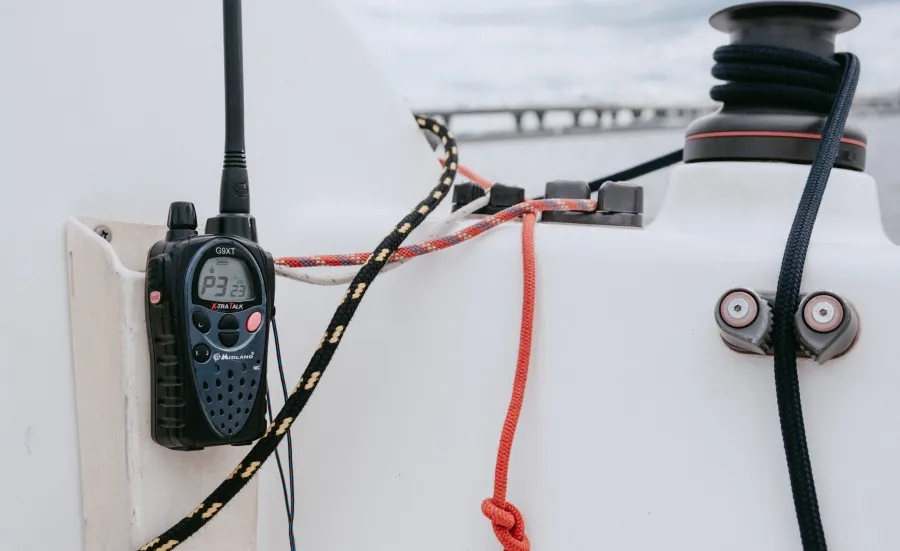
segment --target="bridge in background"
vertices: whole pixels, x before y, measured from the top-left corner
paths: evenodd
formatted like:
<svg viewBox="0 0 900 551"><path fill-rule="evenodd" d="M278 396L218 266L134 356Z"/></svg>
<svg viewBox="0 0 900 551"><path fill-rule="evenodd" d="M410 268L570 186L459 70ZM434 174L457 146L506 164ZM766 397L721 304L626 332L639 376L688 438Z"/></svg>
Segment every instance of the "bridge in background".
<svg viewBox="0 0 900 551"><path fill-rule="evenodd" d="M714 112L720 106L713 104L700 106L682 105L644 105L609 103L563 103L513 106L447 108L415 111L419 115L426 115L442 121L452 128L460 141L481 141L590 134L612 132L683 128L698 117ZM894 93L859 97L854 101L853 116L874 116L900 113L900 91Z"/></svg>

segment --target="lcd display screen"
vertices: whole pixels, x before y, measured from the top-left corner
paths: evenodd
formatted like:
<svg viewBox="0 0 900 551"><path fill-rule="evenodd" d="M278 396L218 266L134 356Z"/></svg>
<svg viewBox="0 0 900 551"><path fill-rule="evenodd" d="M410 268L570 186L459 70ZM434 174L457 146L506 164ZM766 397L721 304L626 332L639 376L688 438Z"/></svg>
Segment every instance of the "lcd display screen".
<svg viewBox="0 0 900 551"><path fill-rule="evenodd" d="M211 301L246 301L255 299L255 289L247 266L242 260L231 257L214 257L209 259L203 264L198 282L198 295L200 299Z"/></svg>

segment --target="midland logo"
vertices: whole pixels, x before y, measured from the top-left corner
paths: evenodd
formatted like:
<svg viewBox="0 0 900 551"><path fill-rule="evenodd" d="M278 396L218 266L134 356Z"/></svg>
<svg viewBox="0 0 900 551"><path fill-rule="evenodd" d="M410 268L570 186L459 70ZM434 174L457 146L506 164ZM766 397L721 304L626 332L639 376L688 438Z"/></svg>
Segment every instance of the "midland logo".
<svg viewBox="0 0 900 551"><path fill-rule="evenodd" d="M244 310L244 304L240 303L212 303L210 307L211 310L222 311L229 311Z"/></svg>
<svg viewBox="0 0 900 551"><path fill-rule="evenodd" d="M254 359L255 351L251 351L249 354L239 355L235 355L224 353L221 354L217 353L213 355L213 361L228 360L243 360Z"/></svg>

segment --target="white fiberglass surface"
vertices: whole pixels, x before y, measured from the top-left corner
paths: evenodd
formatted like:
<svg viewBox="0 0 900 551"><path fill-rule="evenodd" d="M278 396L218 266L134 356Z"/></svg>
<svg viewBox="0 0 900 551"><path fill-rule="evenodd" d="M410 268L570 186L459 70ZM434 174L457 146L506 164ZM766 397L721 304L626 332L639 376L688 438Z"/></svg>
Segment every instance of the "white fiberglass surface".
<svg viewBox="0 0 900 551"><path fill-rule="evenodd" d="M774 291L787 228L805 179L803 167L745 163L681 167L675 171L660 215L646 230L539 224L536 235L537 273L536 326L528 388L511 461L508 499L524 513L529 538L536 548L719 549L791 551L799 545L777 415L771 358L735 354L722 343L712 315L717 297L734 286ZM317 392L294 427L298 483L297 530L307 545L321 549L417 549L423 541L440 550L493 548L497 544L479 503L492 493L496 449L514 374L521 306L521 226L511 222L459 247L414 260L378 280L357 314ZM824 521L832 546L889 549L896 544L891 526L900 510L899 440L900 408L894 393L900 378L890 367L900 252L883 234L878 216L877 189L869 176L835 170L824 202L805 270L804 290L827 288L851 300L862 318L862 335L850 354L821 366L803 359L799 364L808 437ZM281 284L278 302L290 381L298 378L343 290ZM283 515L274 471L269 469L262 491L268 550L283 538ZM297 231L307 233L316 222L300 216ZM379 232L371 222L363 222L369 234Z"/></svg>

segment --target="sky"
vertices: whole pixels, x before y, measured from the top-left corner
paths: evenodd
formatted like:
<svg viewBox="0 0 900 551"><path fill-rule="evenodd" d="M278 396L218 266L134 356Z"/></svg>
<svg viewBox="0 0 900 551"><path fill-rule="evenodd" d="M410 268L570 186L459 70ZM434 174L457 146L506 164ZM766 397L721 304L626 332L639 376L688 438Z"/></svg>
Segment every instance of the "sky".
<svg viewBox="0 0 900 551"><path fill-rule="evenodd" d="M708 89L717 82L710 76L713 49L727 42L727 36L709 27L709 15L734 3L720 0L409 0L336 0L336 4L391 83L415 109L468 105L489 105L569 100L636 101L659 103L708 102ZM900 91L900 0L845 0L840 4L861 14L862 25L837 39L837 51L851 51L861 58L862 72L857 95Z"/></svg>

